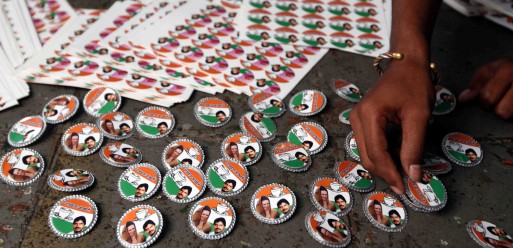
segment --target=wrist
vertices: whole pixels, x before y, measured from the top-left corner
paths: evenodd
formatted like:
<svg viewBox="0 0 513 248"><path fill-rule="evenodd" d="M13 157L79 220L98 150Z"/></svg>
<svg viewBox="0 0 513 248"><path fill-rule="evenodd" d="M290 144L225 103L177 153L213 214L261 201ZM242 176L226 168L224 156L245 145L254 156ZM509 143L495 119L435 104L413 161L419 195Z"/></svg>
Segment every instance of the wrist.
<svg viewBox="0 0 513 248"><path fill-rule="evenodd" d="M420 66L425 66L429 67L430 61L430 45L428 40L425 35L419 34L415 34L413 31L405 35L393 35L391 38L391 46L390 51L393 52L403 53L403 58L401 62L405 62L411 64L417 64Z"/></svg>

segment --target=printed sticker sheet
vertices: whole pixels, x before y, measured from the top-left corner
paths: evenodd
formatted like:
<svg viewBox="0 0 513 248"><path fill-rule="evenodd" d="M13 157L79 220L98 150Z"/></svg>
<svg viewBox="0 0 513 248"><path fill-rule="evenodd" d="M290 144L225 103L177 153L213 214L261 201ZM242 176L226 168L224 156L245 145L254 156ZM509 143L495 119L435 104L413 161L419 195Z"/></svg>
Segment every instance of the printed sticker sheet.
<svg viewBox="0 0 513 248"><path fill-rule="evenodd" d="M345 1L339 0L282 0L278 1L260 0L248 0L242 2L242 9L237 19L238 29L241 37L260 42L274 42L284 44L333 48L369 56L376 56L389 50L389 32L384 7L384 2L380 0L361 1L349 0Z"/></svg>

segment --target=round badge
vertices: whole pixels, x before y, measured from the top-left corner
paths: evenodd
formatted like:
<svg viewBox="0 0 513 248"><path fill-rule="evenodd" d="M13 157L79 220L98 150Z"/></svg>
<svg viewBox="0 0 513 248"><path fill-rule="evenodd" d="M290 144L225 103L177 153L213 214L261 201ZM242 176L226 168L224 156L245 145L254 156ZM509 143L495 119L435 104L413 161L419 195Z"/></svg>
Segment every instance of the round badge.
<svg viewBox="0 0 513 248"><path fill-rule="evenodd" d="M204 162L205 156L202 147L194 141L187 139L179 139L169 144L164 150L162 154L162 161L165 168L169 170L174 167L180 165L188 165L196 167L201 168Z"/></svg>
<svg viewBox="0 0 513 248"><path fill-rule="evenodd" d="M22 119L15 123L10 130L8 134L8 142L11 146L16 147L22 147L31 144L41 137L44 132L46 128L46 123L44 119L40 116L30 116Z"/></svg>
<svg viewBox="0 0 513 248"><path fill-rule="evenodd" d="M127 167L134 164L140 163L142 160L142 153L136 148L131 145L125 143L119 142L112 142L114 143L109 143L102 148L100 152L100 156L103 161L110 165L118 167Z"/></svg>
<svg viewBox="0 0 513 248"><path fill-rule="evenodd" d="M104 114L98 119L97 124L101 129L102 133L107 137L115 140L119 140L126 139L132 136L135 131L133 122L131 118L127 115L123 113L119 112L115 112L109 113Z"/></svg>
<svg viewBox="0 0 513 248"><path fill-rule="evenodd" d="M453 111L456 105L456 97L446 88L439 85L435 85L436 95L436 100L435 105L433 111L433 115L442 115L447 114Z"/></svg>
<svg viewBox="0 0 513 248"><path fill-rule="evenodd" d="M292 143L302 146L305 150L309 150L310 154L315 154L323 150L327 144L328 136L325 129L320 125L316 123L312 122L303 122L297 124L292 127L287 136L287 140Z"/></svg>
<svg viewBox="0 0 513 248"><path fill-rule="evenodd" d="M118 184L118 189L121 197L125 199L133 202L137 202L145 200L149 198L156 193L161 182L161 177L160 173L156 167L150 164L146 163L131 165L127 170L125 170L119 179Z"/></svg>
<svg viewBox="0 0 513 248"><path fill-rule="evenodd" d="M232 116L232 111L230 106L224 101L218 98L209 97L201 99L195 106L194 109L194 114L196 119L202 124L206 126L213 127L219 127L224 125L228 123Z"/></svg>
<svg viewBox="0 0 513 248"><path fill-rule="evenodd" d="M442 144L442 149L447 158L452 162L465 167L471 167L480 164L483 159L483 151L479 143L473 138L465 134L459 133L451 133L446 135L443 139Z"/></svg>
<svg viewBox="0 0 513 248"><path fill-rule="evenodd" d="M72 239L80 237L88 233L95 225L98 217L98 210L95 203L89 197L78 195L73 195L62 198L54 205L50 211L49 218L49 224L53 232L57 235L64 238Z"/></svg>
<svg viewBox="0 0 513 248"><path fill-rule="evenodd" d="M441 209L446 205L447 201L447 192L444 186L440 180L435 176L429 172L424 171L421 179L418 183L408 177L405 178L406 184L406 192L408 197L412 200L415 205L419 207L426 212L430 212L437 211Z"/></svg>
<svg viewBox="0 0 513 248"><path fill-rule="evenodd" d="M260 158L262 154L262 147L259 141L254 137L248 134L244 133L234 133L226 138L223 142L221 148L221 152L225 158L230 158L235 160L246 166L256 163Z"/></svg>
<svg viewBox="0 0 513 248"><path fill-rule="evenodd" d="M100 148L103 141L103 136L99 129L96 125L88 123L81 123L70 127L64 134L61 140L61 144L63 147L65 152L71 155L76 156L85 156L89 155L93 153Z"/></svg>
<svg viewBox="0 0 513 248"><path fill-rule="evenodd" d="M297 93L290 99L289 105L290 111L297 115L304 116L311 116L316 114L322 111L326 105L327 101L326 96L321 92L317 90L305 90Z"/></svg>
<svg viewBox="0 0 513 248"><path fill-rule="evenodd" d="M54 98L47 103L44 108L42 114L43 117L46 122L52 124L56 124L64 122L74 116L77 111L79 107L79 100L75 96L71 95L61 95Z"/></svg>
<svg viewBox="0 0 513 248"><path fill-rule="evenodd" d="M231 232L235 224L236 218L235 210L229 202L221 198L215 197L208 197L199 201L192 207L188 218L190 227L196 235L204 239L214 240L223 238Z"/></svg>
<svg viewBox="0 0 513 248"><path fill-rule="evenodd" d="M42 156L37 152L33 150L25 148L22 148L9 152L2 157L1 163L2 171L1 176L2 180L11 185L18 186L24 186L34 182L41 176L44 170L44 160Z"/></svg>
<svg viewBox="0 0 513 248"><path fill-rule="evenodd" d="M138 205L126 211L120 219L117 228L117 236L118 240L123 247L132 248L142 248L147 247L154 243L161 233L162 231L164 222L161 213L155 207L147 205Z"/></svg>
<svg viewBox="0 0 513 248"><path fill-rule="evenodd" d="M280 167L286 170L294 172L300 172L308 170L312 163L312 160L310 156L310 153L301 146L290 142L282 142L275 145L272 149L273 153L272 158L273 162Z"/></svg>
<svg viewBox="0 0 513 248"><path fill-rule="evenodd" d="M344 161L339 163L336 163L335 168L335 174L342 184L349 188L358 192L369 192L373 190L375 186L375 181L370 173L361 165L356 162L350 161Z"/></svg>
<svg viewBox="0 0 513 248"><path fill-rule="evenodd" d="M347 136L345 140L345 148L347 155L348 155L353 159L357 161L360 161L360 157L359 152L357 146L356 139L353 131L351 131Z"/></svg>
<svg viewBox="0 0 513 248"><path fill-rule="evenodd" d="M249 173L245 166L231 159L220 159L215 161L211 164L207 170L207 179L209 188L216 194L223 196L230 196L238 194L244 190L247 186L249 181Z"/></svg>
<svg viewBox="0 0 513 248"><path fill-rule="evenodd" d="M165 179L163 185L163 190L166 195L171 201L179 203L188 203L193 201L200 197L203 193L206 187L205 175L204 175L203 171L198 168L200 167L195 167L188 165L181 165L169 169L169 170L165 176Z"/></svg>
<svg viewBox="0 0 513 248"><path fill-rule="evenodd" d="M256 93L252 95L249 99L249 105L251 109L255 112L261 113L270 118L277 117L281 116L286 110L282 100L277 96L269 93L261 92L260 93Z"/></svg>
<svg viewBox="0 0 513 248"><path fill-rule="evenodd" d="M481 220L473 220L468 222L467 227L467 231L473 240L483 247L509 247L513 244L512 236L507 233L504 229L497 226L489 222Z"/></svg>
<svg viewBox="0 0 513 248"><path fill-rule="evenodd" d="M382 230L388 232L398 232L402 230L407 223L407 214L406 210L401 202L393 196L389 194L382 192L374 192L366 196L363 203L364 212L366 216L373 225Z"/></svg>
<svg viewBox="0 0 513 248"><path fill-rule="evenodd" d="M359 88L356 85L343 80L335 80L332 84L336 94L344 99L348 101L357 103L358 102L363 98L363 95Z"/></svg>
<svg viewBox="0 0 513 248"><path fill-rule="evenodd" d="M276 126L273 120L268 117L265 117L262 113L246 112L241 118L239 123L240 127L243 131L248 133L255 137L261 142L267 142L274 139L277 131Z"/></svg>
<svg viewBox="0 0 513 248"><path fill-rule="evenodd" d="M326 211L339 216L342 216L346 214L351 210L353 203L352 195L348 189L340 182L336 179L329 177L325 177L323 178L319 178L313 182L310 188L310 197L313 203L316 208L322 211Z"/></svg>
<svg viewBox="0 0 513 248"><path fill-rule="evenodd" d="M343 123L349 125L350 125L349 116L352 109L353 108L350 108L345 110L339 114L339 120Z"/></svg>
<svg viewBox="0 0 513 248"><path fill-rule="evenodd" d="M175 119L171 112L163 108L159 107L148 107L140 111L136 119L136 129L145 137L154 139L159 138L166 136L173 130L175 123Z"/></svg>
<svg viewBox="0 0 513 248"><path fill-rule="evenodd" d="M60 170L55 170L48 178L48 183L50 187L59 191L69 192L73 192L83 190L89 187L93 184L95 179L93 175L87 171L80 169L62 169Z"/></svg>
<svg viewBox="0 0 513 248"><path fill-rule="evenodd" d="M296 198L293 192L286 186L274 183L272 184L265 185L256 190L251 199L251 209L254 216L263 223L270 224L280 224L291 218L296 208Z"/></svg>
<svg viewBox="0 0 513 248"><path fill-rule="evenodd" d="M437 175L444 174L445 174L451 171L452 169L451 163L445 159L439 156L432 154L428 153L424 153L423 160L422 169L429 171L433 174Z"/></svg>
<svg viewBox="0 0 513 248"><path fill-rule="evenodd" d="M85 96L83 102L84 108L86 112L90 115L94 117L99 117L105 113L114 112L118 110L121 104L121 97L119 93L113 88L100 86L101 87L96 87L90 90Z"/></svg>
<svg viewBox="0 0 513 248"><path fill-rule="evenodd" d="M305 224L309 234L317 241L322 244L329 247L346 247L351 240L351 234L349 229L346 223L341 219L337 216L329 212L323 211L315 211L307 214L305 218Z"/></svg>

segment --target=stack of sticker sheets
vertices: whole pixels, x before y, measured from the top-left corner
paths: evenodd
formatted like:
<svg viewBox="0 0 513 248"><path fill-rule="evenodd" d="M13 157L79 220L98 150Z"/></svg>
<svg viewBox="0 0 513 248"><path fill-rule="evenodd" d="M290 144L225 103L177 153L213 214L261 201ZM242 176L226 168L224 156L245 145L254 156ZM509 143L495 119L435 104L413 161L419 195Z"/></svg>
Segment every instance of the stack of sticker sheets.
<svg viewBox="0 0 513 248"><path fill-rule="evenodd" d="M444 2L455 10L461 13L466 16L483 16L487 19L495 23L505 27L513 31L513 3L509 0L444 0Z"/></svg>
<svg viewBox="0 0 513 248"><path fill-rule="evenodd" d="M40 39L45 42L42 50L28 60L17 70L16 77L28 82L86 88L102 85L109 86L117 90L125 97L167 107L188 100L194 90L214 94L221 93L226 90L239 94L251 95L256 92L267 92L284 99L330 48L371 56L387 51L389 46L390 14L390 1L375 0L371 1L309 0L298 1L224 0L208 0L182 1L177 0L131 1L116 2L105 12L80 10L75 13L65 0L44 1L33 7L43 11L50 11L55 18L66 13L56 33L53 25L45 24L40 32L33 16Z"/></svg>

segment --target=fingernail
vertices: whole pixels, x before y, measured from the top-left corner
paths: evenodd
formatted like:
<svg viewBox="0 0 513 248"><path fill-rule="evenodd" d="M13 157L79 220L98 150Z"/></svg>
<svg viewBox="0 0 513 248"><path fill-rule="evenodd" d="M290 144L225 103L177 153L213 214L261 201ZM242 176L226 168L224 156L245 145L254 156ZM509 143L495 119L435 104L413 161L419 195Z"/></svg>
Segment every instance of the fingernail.
<svg viewBox="0 0 513 248"><path fill-rule="evenodd" d="M394 186L390 186L391 188L396 194L401 195L404 193L398 188Z"/></svg>
<svg viewBox="0 0 513 248"><path fill-rule="evenodd" d="M458 97L458 100L463 102L468 100L468 99L470 95L471 90L469 89L464 89L466 90L462 91Z"/></svg>
<svg viewBox="0 0 513 248"><path fill-rule="evenodd" d="M415 180L418 181L420 179L421 171L421 166L417 164L413 164L411 165L410 166L410 177Z"/></svg>

